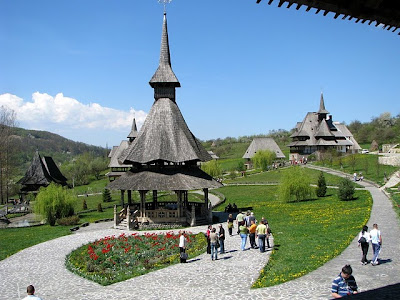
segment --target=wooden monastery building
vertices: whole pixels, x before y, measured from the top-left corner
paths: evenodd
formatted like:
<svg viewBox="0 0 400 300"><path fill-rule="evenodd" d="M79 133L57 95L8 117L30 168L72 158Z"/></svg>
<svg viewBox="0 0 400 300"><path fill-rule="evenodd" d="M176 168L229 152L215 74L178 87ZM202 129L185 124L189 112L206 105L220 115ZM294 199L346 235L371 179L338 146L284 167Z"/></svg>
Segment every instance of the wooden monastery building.
<svg viewBox="0 0 400 300"><path fill-rule="evenodd" d="M251 169L252 168L252 164L251 160L254 155L255 155L257 151L263 150L267 150L275 153L278 160L285 159L285 156L278 145L276 143L273 138L263 137L265 138L254 138L249 146L246 151L242 158L246 159L245 165L247 169Z"/></svg>
<svg viewBox="0 0 400 300"><path fill-rule="evenodd" d="M133 166L129 164L120 163L118 159L123 153L132 143L136 138L138 134L135 118L133 120L132 127L131 131L128 136L127 135L128 140L122 140L119 146L113 146L108 156L110 158L110 162L108 166L110 168L110 172L106 173L106 175L109 179L109 181L112 181L126 172Z"/></svg>
<svg viewBox="0 0 400 300"><path fill-rule="evenodd" d="M210 221L211 215L208 198L208 189L222 186L218 182L199 168L197 163L208 161L212 158L189 129L176 102L175 89L180 87L180 83L172 70L170 56L168 37L166 13L164 11L159 65L149 84L154 90L154 102L136 138L118 158L120 164L133 166L130 170L108 184L108 188L121 191L121 203L124 209L115 215L115 226L124 221L128 228L132 228L133 222L140 224L162 224L166 223L187 224L196 225L202 220L206 222ZM176 200L170 203L158 201L158 191L170 191L176 195ZM188 195L189 190L202 190L204 194L204 202L189 202ZM133 203L132 198L132 191L138 191L140 198L139 203ZM150 193L151 201L146 201L146 193ZM125 194L127 194L127 205L125 205Z"/></svg>
<svg viewBox="0 0 400 300"><path fill-rule="evenodd" d="M38 151L36 151L31 164L28 169L24 177L20 179L17 183L22 185L22 188L20 190L20 194L23 200L28 193L37 194L41 187L47 187L52 181L63 186L67 186L67 179L63 175L52 158L48 156L41 157Z"/></svg>
<svg viewBox="0 0 400 300"><path fill-rule="evenodd" d="M323 95L321 92L320 105L318 112L308 112L306 116L302 122L298 122L291 137L292 141L289 145L290 149L290 155L289 160L294 161L299 161L311 154L333 150L344 153L348 152L357 153L361 148L346 125L333 121L332 117L325 108Z"/></svg>

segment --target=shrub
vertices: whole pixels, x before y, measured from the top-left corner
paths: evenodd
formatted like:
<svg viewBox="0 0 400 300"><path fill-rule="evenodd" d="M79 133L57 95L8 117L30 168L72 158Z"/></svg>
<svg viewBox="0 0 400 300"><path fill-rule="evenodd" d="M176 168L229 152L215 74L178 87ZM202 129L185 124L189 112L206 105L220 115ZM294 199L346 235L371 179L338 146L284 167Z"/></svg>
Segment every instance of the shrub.
<svg viewBox="0 0 400 300"><path fill-rule="evenodd" d="M82 208L83 210L87 210L88 209L86 199L83 199Z"/></svg>
<svg viewBox="0 0 400 300"><path fill-rule="evenodd" d="M318 197L324 197L326 194L327 187L326 185L326 181L323 172L321 171L319 176L317 186L316 193Z"/></svg>
<svg viewBox="0 0 400 300"><path fill-rule="evenodd" d="M211 160L201 165L201 169L208 174L213 177L218 177L222 175L222 172L221 167L218 161L215 160Z"/></svg>
<svg viewBox="0 0 400 300"><path fill-rule="evenodd" d="M98 203L97 210L99 212L103 212L102 206L101 203Z"/></svg>
<svg viewBox="0 0 400 300"><path fill-rule="evenodd" d="M57 219L72 216L74 213L74 203L76 199L69 190L61 186L54 183L52 183L45 188L40 189L35 202L34 209L35 213L43 216L51 226L55 225Z"/></svg>
<svg viewBox="0 0 400 300"><path fill-rule="evenodd" d="M57 220L57 224L63 226L68 226L75 225L79 224L80 220L80 219L78 215L73 215L73 216L62 218L61 218Z"/></svg>
<svg viewBox="0 0 400 300"><path fill-rule="evenodd" d="M102 196L103 202L111 202L112 200L112 199L111 195L110 190L109 191L106 187L103 191Z"/></svg>
<svg viewBox="0 0 400 300"><path fill-rule="evenodd" d="M256 154L252 157L252 161L255 167L255 168L259 168L263 170L261 171L265 171L268 170L268 166L270 166L276 158L276 154L274 152L267 150L260 150L255 153Z"/></svg>
<svg viewBox="0 0 400 300"><path fill-rule="evenodd" d="M282 179L281 185L279 187L280 197L283 201L288 202L292 201L294 196L296 202L312 198L313 190L310 184L311 184L311 180L305 171L301 167L297 166L292 166L289 172L285 172L285 173Z"/></svg>
<svg viewBox="0 0 400 300"><path fill-rule="evenodd" d="M339 183L338 196L341 200L349 200L353 199L354 194L355 190L353 183L347 178L343 178Z"/></svg>

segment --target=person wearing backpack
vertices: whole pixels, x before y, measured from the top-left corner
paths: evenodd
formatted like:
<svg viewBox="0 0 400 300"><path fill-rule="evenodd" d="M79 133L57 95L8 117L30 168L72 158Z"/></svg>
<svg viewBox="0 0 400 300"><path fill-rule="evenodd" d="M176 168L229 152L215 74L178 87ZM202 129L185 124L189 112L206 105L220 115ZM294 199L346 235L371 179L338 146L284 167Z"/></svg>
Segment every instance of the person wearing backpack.
<svg viewBox="0 0 400 300"><path fill-rule="evenodd" d="M360 247L361 245L362 255L361 263L362 265L366 265L368 264L367 255L369 247L369 241L371 240L370 235L368 232L368 226L364 225L361 232L359 233L358 242L358 247Z"/></svg>

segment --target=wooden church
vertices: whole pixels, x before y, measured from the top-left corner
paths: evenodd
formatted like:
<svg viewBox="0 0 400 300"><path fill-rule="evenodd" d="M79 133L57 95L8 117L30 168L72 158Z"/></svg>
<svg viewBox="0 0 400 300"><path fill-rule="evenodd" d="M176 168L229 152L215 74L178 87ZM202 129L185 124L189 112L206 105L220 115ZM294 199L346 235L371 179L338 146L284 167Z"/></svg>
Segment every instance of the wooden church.
<svg viewBox="0 0 400 300"><path fill-rule="evenodd" d="M124 208L121 212L115 214L115 226L124 221L130 229L134 221L140 224L162 224L169 223L193 225L211 221L211 212L209 207L208 192L209 188L217 188L222 185L200 169L198 163L213 159L189 129L177 104L175 89L180 87L180 83L172 70L168 37L166 13L164 11L159 65L149 84L154 90L154 102L147 117L136 138L122 154L119 158L119 163L133 166L130 170L108 184L108 189L121 190L121 202ZM170 202L158 201L158 194L161 190L175 193L176 201ZM189 201L188 190L201 190L204 196L204 202ZM140 198L139 203L133 203L132 198L132 191L138 191ZM127 205L125 205L125 192L127 196ZM149 192L151 201L145 196Z"/></svg>

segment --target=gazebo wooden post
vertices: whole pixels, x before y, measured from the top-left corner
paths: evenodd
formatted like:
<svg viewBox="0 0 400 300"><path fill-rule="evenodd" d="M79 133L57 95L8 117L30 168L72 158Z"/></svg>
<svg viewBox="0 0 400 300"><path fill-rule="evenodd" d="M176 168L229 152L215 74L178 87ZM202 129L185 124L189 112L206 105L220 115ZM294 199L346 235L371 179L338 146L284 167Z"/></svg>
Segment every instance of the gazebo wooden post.
<svg viewBox="0 0 400 300"><path fill-rule="evenodd" d="M146 216L145 209L146 211L146 197L145 199L147 191L145 190L141 190L139 191L140 195L140 213L141 211L140 215L142 218Z"/></svg>
<svg viewBox="0 0 400 300"><path fill-rule="evenodd" d="M123 209L124 207L124 198L125 190L121 190L121 205Z"/></svg>
<svg viewBox="0 0 400 300"><path fill-rule="evenodd" d="M127 191L128 203L129 206L132 205L132 197L131 192L133 191L129 190Z"/></svg>
<svg viewBox="0 0 400 300"><path fill-rule="evenodd" d="M158 203L157 201L158 199L158 195L157 190L153 190L153 208L155 211L158 207Z"/></svg>
<svg viewBox="0 0 400 300"><path fill-rule="evenodd" d="M181 217L182 215L182 191L178 190L176 191L177 199L177 211L178 217Z"/></svg>
<svg viewBox="0 0 400 300"><path fill-rule="evenodd" d="M204 199L205 203L204 203L207 210L208 210L208 199L209 201L208 196L208 188L204 188L203 190L204 194Z"/></svg>
<svg viewBox="0 0 400 300"><path fill-rule="evenodd" d="M184 191L184 205L185 209L189 210L187 209L189 209L188 200L188 191Z"/></svg>

